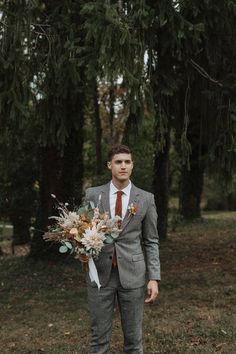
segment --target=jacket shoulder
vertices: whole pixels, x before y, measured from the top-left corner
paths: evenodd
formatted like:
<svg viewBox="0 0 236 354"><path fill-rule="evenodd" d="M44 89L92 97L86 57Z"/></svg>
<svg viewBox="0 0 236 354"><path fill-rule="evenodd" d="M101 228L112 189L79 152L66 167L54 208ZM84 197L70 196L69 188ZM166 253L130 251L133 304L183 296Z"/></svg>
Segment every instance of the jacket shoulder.
<svg viewBox="0 0 236 354"><path fill-rule="evenodd" d="M95 186L87 188L85 191L85 193L86 197L91 196L96 196L100 194L102 192L106 190L107 186L107 184L105 185Z"/></svg>
<svg viewBox="0 0 236 354"><path fill-rule="evenodd" d="M105 185L101 185L99 186L94 186L86 188L86 193L89 192L94 193L102 191L107 186Z"/></svg>
<svg viewBox="0 0 236 354"><path fill-rule="evenodd" d="M150 192L144 190L135 186L137 192L145 198L150 199L154 197L154 194Z"/></svg>

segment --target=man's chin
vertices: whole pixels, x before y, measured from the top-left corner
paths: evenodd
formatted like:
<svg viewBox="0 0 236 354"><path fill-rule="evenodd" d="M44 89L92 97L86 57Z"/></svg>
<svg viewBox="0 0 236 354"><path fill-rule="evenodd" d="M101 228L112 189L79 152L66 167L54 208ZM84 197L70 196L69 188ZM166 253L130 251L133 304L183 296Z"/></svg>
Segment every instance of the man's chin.
<svg viewBox="0 0 236 354"><path fill-rule="evenodd" d="M123 175L117 177L117 178L120 182L124 182L129 180L129 176L127 175L125 175L121 176Z"/></svg>

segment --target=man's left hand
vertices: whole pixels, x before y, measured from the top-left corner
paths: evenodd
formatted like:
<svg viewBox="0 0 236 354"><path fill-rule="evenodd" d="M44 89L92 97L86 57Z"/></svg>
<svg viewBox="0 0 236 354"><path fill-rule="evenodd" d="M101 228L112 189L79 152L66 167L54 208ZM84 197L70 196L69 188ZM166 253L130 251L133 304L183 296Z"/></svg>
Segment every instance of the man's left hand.
<svg viewBox="0 0 236 354"><path fill-rule="evenodd" d="M156 299L159 293L158 284L159 283L155 280L149 280L148 284L147 285L147 292L148 296L145 301L145 303L152 304Z"/></svg>

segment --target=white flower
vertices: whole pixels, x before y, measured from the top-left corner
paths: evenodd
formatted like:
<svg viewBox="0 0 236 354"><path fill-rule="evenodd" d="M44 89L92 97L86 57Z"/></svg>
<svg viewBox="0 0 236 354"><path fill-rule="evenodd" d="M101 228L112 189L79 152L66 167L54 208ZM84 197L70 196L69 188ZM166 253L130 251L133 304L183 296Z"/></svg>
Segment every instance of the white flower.
<svg viewBox="0 0 236 354"><path fill-rule="evenodd" d="M50 219L55 219L62 228L66 229L70 229L79 224L80 224L80 215L75 212L66 211L61 208L58 208L60 212L60 216L51 216Z"/></svg>
<svg viewBox="0 0 236 354"><path fill-rule="evenodd" d="M91 250L91 249L95 250L97 254L101 251L104 242L103 242L106 238L103 232L98 232L95 226L93 226L92 229L86 229L81 240L81 242L85 247L87 251Z"/></svg>
<svg viewBox="0 0 236 354"><path fill-rule="evenodd" d="M78 229L74 227L75 228L73 228L68 232L73 235L78 235Z"/></svg>
<svg viewBox="0 0 236 354"><path fill-rule="evenodd" d="M112 221L115 223L116 223L123 220L122 219L119 215L116 215Z"/></svg>
<svg viewBox="0 0 236 354"><path fill-rule="evenodd" d="M93 220L97 221L95 220L99 219L99 217L100 213L98 208L97 207L94 209L94 213Z"/></svg>
<svg viewBox="0 0 236 354"><path fill-rule="evenodd" d="M108 221L109 220L109 216L108 212L105 212L104 216L103 217L104 221Z"/></svg>

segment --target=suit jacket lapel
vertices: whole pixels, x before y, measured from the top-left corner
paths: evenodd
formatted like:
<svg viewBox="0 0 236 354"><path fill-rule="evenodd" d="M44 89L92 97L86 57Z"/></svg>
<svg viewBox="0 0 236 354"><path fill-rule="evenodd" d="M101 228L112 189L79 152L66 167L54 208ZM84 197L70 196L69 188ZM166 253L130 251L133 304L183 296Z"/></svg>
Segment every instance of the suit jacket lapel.
<svg viewBox="0 0 236 354"><path fill-rule="evenodd" d="M133 203L134 205L138 205L139 199L139 193L137 188L132 184L128 206L132 204ZM124 230L131 220L133 216L132 214L131 216L127 207L127 211L122 223L121 226L122 231L121 231L120 235L122 234Z"/></svg>
<svg viewBox="0 0 236 354"><path fill-rule="evenodd" d="M103 213L108 212L109 214L110 219L111 217L110 204L109 198L110 182L108 183L102 187L101 192L101 199L99 203L99 208ZM134 205L138 205L139 203L139 193L137 188L132 184L128 206L133 203ZM122 222L121 227L122 231L121 231L120 235L122 234L124 230L132 219L134 215L131 215L127 207L127 211L125 216Z"/></svg>

